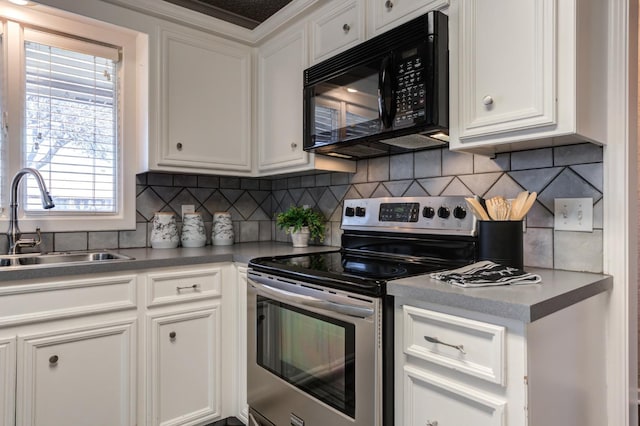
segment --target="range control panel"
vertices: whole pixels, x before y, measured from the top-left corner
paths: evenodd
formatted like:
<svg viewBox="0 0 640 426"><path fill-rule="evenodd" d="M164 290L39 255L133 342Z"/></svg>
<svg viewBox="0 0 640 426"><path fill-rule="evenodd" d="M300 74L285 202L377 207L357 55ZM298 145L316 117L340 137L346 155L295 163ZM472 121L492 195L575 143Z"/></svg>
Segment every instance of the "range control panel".
<svg viewBox="0 0 640 426"><path fill-rule="evenodd" d="M342 224L342 230L357 230L433 234L476 236L476 218L468 208L464 196L450 196L448 197L396 197L357 199L349 199L344 201Z"/></svg>

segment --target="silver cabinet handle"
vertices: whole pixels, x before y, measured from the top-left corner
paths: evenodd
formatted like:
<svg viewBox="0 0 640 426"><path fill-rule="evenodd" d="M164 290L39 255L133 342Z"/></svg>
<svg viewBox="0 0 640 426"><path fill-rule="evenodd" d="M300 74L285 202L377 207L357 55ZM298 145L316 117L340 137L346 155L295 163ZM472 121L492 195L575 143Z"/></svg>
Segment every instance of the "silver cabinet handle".
<svg viewBox="0 0 640 426"><path fill-rule="evenodd" d="M179 142L179 143L176 144L176 147L178 151L181 151L183 147L183 144Z"/></svg>
<svg viewBox="0 0 640 426"><path fill-rule="evenodd" d="M482 100L482 101L485 106L489 106L493 104L494 100L493 99L490 95L486 95Z"/></svg>
<svg viewBox="0 0 640 426"><path fill-rule="evenodd" d="M179 294L182 290L186 290L190 289L195 291L199 291L200 287L200 285L198 284L194 284L190 286L177 286L176 289Z"/></svg>
<svg viewBox="0 0 640 426"><path fill-rule="evenodd" d="M427 421L425 426L438 426L438 421L428 421L430 420Z"/></svg>
<svg viewBox="0 0 640 426"><path fill-rule="evenodd" d="M456 349L462 353L463 354L467 354L464 350L464 346L462 344L458 345L455 345L447 343L441 341L436 337L424 336L425 340L431 343L438 344Z"/></svg>
<svg viewBox="0 0 640 426"><path fill-rule="evenodd" d="M59 358L57 355L54 355L49 358L49 362L50 366L56 366L58 362Z"/></svg>
<svg viewBox="0 0 640 426"><path fill-rule="evenodd" d="M389 10L391 10L393 8L394 4L391 0L387 0L385 3L385 7Z"/></svg>
<svg viewBox="0 0 640 426"><path fill-rule="evenodd" d="M345 33L348 33L349 32L351 28L350 29L350 25L345 23L342 28Z"/></svg>

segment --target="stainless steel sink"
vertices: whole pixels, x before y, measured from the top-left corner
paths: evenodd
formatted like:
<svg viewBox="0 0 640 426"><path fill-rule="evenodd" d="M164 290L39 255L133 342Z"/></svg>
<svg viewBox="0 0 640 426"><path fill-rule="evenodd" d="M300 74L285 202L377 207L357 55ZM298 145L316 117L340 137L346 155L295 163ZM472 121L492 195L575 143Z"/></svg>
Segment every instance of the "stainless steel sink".
<svg viewBox="0 0 640 426"><path fill-rule="evenodd" d="M0 255L0 267L15 267L38 266L51 266L75 264L105 262L134 260L135 258L118 253L109 251L93 251L91 252L71 252L59 253L35 254Z"/></svg>

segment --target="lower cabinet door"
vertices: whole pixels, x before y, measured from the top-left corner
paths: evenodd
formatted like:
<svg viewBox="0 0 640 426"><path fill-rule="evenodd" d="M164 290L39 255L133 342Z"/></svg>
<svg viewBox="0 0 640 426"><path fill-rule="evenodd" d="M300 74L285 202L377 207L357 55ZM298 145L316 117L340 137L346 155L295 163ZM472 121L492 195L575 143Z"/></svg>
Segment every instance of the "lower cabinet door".
<svg viewBox="0 0 640 426"><path fill-rule="evenodd" d="M505 426L505 416L506 402L481 391L433 374L421 369L404 366L404 426L460 426L464 425L483 426Z"/></svg>
<svg viewBox="0 0 640 426"><path fill-rule="evenodd" d="M16 337L9 338L0 338L0 426L15 426L15 396L16 348Z"/></svg>
<svg viewBox="0 0 640 426"><path fill-rule="evenodd" d="M166 426L189 424L220 417L220 351L219 308L209 308L195 311L149 316L150 324L150 342L147 350L148 358L148 386L147 403L149 424Z"/></svg>
<svg viewBox="0 0 640 426"><path fill-rule="evenodd" d="M17 375L16 424L23 426L59 426L63 425L84 426L123 426L136 424L135 355L136 342L135 320L116 322L102 323L92 327L84 327L30 335L18 336Z"/></svg>

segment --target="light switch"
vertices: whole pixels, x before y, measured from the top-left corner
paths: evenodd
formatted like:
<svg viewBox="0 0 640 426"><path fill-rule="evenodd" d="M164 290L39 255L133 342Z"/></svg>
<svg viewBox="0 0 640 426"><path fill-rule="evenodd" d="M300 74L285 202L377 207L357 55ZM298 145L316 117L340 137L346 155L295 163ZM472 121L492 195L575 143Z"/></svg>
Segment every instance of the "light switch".
<svg viewBox="0 0 640 426"><path fill-rule="evenodd" d="M555 230L593 232L593 198L556 198L554 205L554 212L555 216L554 227Z"/></svg>

